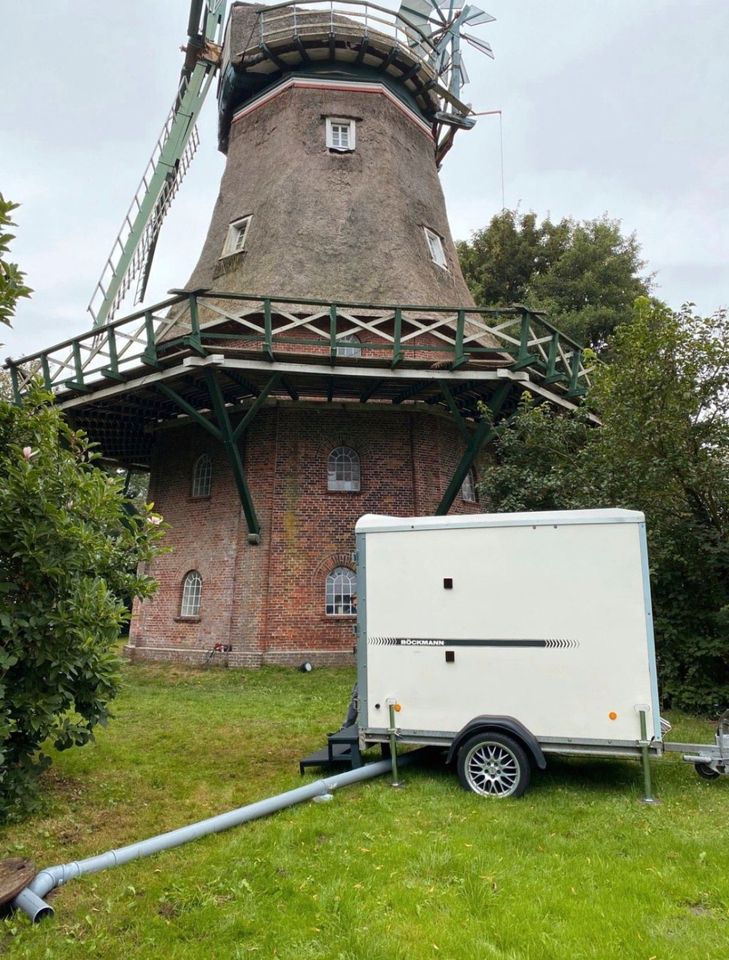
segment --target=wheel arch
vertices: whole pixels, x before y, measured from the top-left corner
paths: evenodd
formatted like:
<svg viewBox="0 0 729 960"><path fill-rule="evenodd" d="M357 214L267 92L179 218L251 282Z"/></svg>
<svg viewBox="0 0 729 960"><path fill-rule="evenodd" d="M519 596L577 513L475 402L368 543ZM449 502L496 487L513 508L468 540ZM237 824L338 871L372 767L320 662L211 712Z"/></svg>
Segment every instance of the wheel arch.
<svg viewBox="0 0 729 960"><path fill-rule="evenodd" d="M497 732L507 734L521 743L538 768L542 770L546 768L546 759L537 739L521 722L512 717L482 715L471 720L458 732L449 747L446 762L451 764L463 743L476 733Z"/></svg>

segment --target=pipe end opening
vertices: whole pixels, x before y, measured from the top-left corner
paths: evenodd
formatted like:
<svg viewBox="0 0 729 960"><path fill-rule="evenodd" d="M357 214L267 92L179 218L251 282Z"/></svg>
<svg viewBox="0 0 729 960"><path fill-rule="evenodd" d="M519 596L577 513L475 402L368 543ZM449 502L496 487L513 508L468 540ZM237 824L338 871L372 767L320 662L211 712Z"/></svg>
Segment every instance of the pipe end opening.
<svg viewBox="0 0 729 960"><path fill-rule="evenodd" d="M52 906L45 903L34 914L31 919L34 924L38 923L53 916L55 912Z"/></svg>

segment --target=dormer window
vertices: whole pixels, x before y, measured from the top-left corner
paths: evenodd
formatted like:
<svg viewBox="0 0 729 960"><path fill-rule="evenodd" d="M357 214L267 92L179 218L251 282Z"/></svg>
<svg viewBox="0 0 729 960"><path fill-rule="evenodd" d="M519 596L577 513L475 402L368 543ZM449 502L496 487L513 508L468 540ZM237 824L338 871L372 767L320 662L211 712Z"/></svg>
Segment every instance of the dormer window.
<svg viewBox="0 0 729 960"><path fill-rule="evenodd" d="M230 223L226 237L222 253L223 258L238 253L244 250L246 241L247 234L252 217L246 216Z"/></svg>
<svg viewBox="0 0 729 960"><path fill-rule="evenodd" d="M326 145L329 150L340 152L352 152L355 148L355 121L350 119L337 118L336 117L326 118Z"/></svg>
<svg viewBox="0 0 729 960"><path fill-rule="evenodd" d="M442 239L439 235L428 228L424 226L424 230L431 258L435 264L444 269L447 269L447 261L443 245Z"/></svg>

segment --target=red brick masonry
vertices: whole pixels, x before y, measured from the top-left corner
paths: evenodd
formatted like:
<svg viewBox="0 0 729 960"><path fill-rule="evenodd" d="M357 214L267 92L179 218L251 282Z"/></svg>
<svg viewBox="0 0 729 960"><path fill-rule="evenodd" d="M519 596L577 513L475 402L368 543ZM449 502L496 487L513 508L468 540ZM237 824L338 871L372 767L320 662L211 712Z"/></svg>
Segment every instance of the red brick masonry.
<svg viewBox="0 0 729 960"><path fill-rule="evenodd" d="M236 666L299 663L305 658L318 665L352 662L354 616L328 616L325 612L326 575L337 565L353 568L354 522L366 512L407 516L433 514L463 451L463 440L454 424L439 416L393 409L350 410L339 404L302 407L283 404L260 411L240 447L247 479L262 528L261 544L252 546L231 472L222 450L199 426L163 428L158 436L151 472L150 498L171 527L166 542L172 551L158 558L147 571L160 582L155 598L135 607L128 653L136 658L202 662L217 643L232 649L212 654L211 661ZM328 492L326 469L329 452L337 446L350 446L360 455L361 492ZM203 578L200 617L185 620L179 616L183 581L190 570L198 570ZM205 451L213 458L212 494L204 499L190 496L193 462ZM479 506L457 497L451 513L478 512Z"/></svg>

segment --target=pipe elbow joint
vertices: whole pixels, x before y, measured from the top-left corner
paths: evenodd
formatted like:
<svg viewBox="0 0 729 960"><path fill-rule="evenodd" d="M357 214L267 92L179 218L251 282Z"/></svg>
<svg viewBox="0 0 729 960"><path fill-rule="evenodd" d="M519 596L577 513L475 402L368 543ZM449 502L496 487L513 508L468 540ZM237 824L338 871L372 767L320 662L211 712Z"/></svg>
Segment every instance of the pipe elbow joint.
<svg viewBox="0 0 729 960"><path fill-rule="evenodd" d="M54 915L54 910L52 906L27 887L14 899L12 904L15 909L23 911L30 919L32 923L36 923L43 919Z"/></svg>

